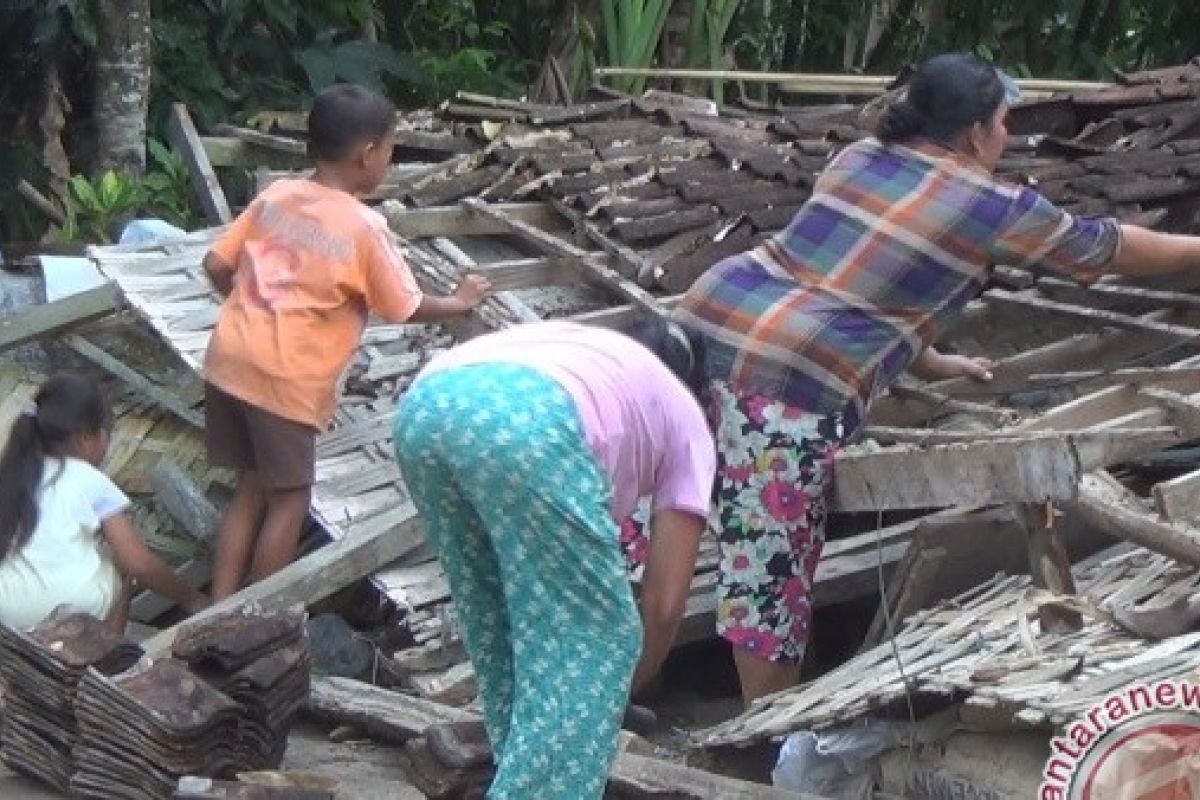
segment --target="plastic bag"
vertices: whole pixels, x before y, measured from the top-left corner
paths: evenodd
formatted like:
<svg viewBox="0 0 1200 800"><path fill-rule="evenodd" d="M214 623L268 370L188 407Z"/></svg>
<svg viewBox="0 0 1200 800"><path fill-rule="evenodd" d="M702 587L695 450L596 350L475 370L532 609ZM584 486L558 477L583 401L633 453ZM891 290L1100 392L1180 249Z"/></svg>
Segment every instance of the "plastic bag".
<svg viewBox="0 0 1200 800"><path fill-rule="evenodd" d="M771 778L776 787L792 791L818 794L839 800L850 800L869 796L873 777L870 765L875 757L904 741L905 724L888 721L867 720L862 724L818 732L804 731L793 733L784 742Z"/></svg>

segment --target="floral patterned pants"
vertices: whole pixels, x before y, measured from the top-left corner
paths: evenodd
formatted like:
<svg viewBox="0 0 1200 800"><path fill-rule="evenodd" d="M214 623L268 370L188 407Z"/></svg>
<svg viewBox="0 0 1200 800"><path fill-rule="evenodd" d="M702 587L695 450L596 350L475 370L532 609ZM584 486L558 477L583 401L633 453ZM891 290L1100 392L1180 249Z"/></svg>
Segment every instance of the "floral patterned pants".
<svg viewBox="0 0 1200 800"><path fill-rule="evenodd" d="M763 395L737 392L722 381L710 383L708 413L717 437L717 500L709 525L717 538L719 557L716 616L718 633L731 643L770 661L798 662L803 656L811 628L813 580L824 544L828 491L831 484L833 458L852 431L845 431L841 415L815 415ZM634 518L621 525L621 545L636 577L647 548L644 522L646 513L644 504Z"/></svg>

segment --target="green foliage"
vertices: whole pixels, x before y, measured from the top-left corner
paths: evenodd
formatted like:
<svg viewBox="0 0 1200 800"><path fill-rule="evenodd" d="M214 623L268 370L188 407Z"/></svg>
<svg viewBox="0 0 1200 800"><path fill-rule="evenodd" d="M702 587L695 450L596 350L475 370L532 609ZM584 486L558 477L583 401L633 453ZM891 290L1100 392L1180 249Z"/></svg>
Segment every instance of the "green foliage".
<svg viewBox="0 0 1200 800"><path fill-rule="evenodd" d="M203 223L203 216L197 204L188 170L182 158L156 139L149 139L147 145L149 157L148 170L141 182L143 188L145 209L150 213L184 229L190 229Z"/></svg>
<svg viewBox="0 0 1200 800"><path fill-rule="evenodd" d="M610 65L643 68L650 66L659 47L664 27L672 5L671 0L599 0L608 62ZM613 84L626 92L639 93L645 88L646 78L638 76L618 77ZM697 0L695 5L704 8L707 4L702 0Z"/></svg>
<svg viewBox="0 0 1200 800"><path fill-rule="evenodd" d="M146 190L140 181L125 174L114 172L110 170L93 181L82 175L75 175L69 181L66 213L67 223L58 234L63 242L82 242L110 244L115 240L118 228L131 218L142 204L146 196Z"/></svg>
<svg viewBox="0 0 1200 800"><path fill-rule="evenodd" d="M66 202L67 223L57 233L57 238L64 243L112 243L117 237L121 228L134 217L140 215L157 217L187 230L202 223L202 217L194 199L188 171L182 159L158 140L150 139L148 143L148 168L146 174L140 178L110 170L92 181L83 175L75 175L69 180Z"/></svg>
<svg viewBox="0 0 1200 800"><path fill-rule="evenodd" d="M451 96L460 90L503 96L520 96L537 63L520 55L520 45L513 33L515 20L502 15L503 9L487 9L472 0L416 0L411 3L400 34L410 46L427 77L425 84L415 81L409 84L413 100L420 103L431 103Z"/></svg>
<svg viewBox="0 0 1200 800"><path fill-rule="evenodd" d="M155 0L153 20L155 55L152 119L159 123L165 120L171 102L184 101L203 126L235 117L234 110L252 112L260 109L291 110L303 108L314 93L338 81L349 81L384 90L390 82L424 83L425 77L416 59L384 43L368 42L361 37L364 25L380 23L372 0L340 0L336 2L296 3L285 0L223 0L219 2L189 3Z"/></svg>

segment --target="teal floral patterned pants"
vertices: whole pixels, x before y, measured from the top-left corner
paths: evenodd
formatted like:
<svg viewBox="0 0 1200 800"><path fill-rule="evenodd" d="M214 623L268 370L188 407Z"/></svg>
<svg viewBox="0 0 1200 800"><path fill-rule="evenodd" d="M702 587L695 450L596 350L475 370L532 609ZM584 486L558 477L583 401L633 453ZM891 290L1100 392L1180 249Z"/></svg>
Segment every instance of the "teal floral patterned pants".
<svg viewBox="0 0 1200 800"><path fill-rule="evenodd" d="M553 380L526 366L483 363L434 373L417 381L402 399L396 415L394 443L402 472L448 578L465 644L475 669L498 771L487 796L493 800L583 800L602 797L642 640L642 629L610 509L608 480L589 449L571 397Z"/></svg>

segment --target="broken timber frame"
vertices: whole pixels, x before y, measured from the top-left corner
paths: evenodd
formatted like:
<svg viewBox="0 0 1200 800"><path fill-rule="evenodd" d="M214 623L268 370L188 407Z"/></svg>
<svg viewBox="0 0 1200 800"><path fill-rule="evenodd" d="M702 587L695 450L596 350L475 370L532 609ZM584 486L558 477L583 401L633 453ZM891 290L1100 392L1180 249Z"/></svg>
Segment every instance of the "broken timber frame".
<svg viewBox="0 0 1200 800"><path fill-rule="evenodd" d="M148 654L160 654L170 649L179 630L187 626L252 603L265 611L283 610L297 604L311 605L388 564L419 546L424 539L423 525L412 505L406 505L390 518L397 520L394 525L378 525L371 529L362 529L342 539L324 546L301 558L274 574L220 601L177 625L162 631L142 644Z"/></svg>
<svg viewBox="0 0 1200 800"><path fill-rule="evenodd" d="M314 679L307 712L324 720L359 727L375 738L394 744L402 744L422 736L427 728L433 725L478 718L469 712L430 701L404 695L343 677ZM693 768L627 752L618 752L610 771L610 781L616 787L651 796L667 796L684 800L706 800L711 797L726 800L822 800L818 797L780 790L768 785L739 780Z"/></svg>

